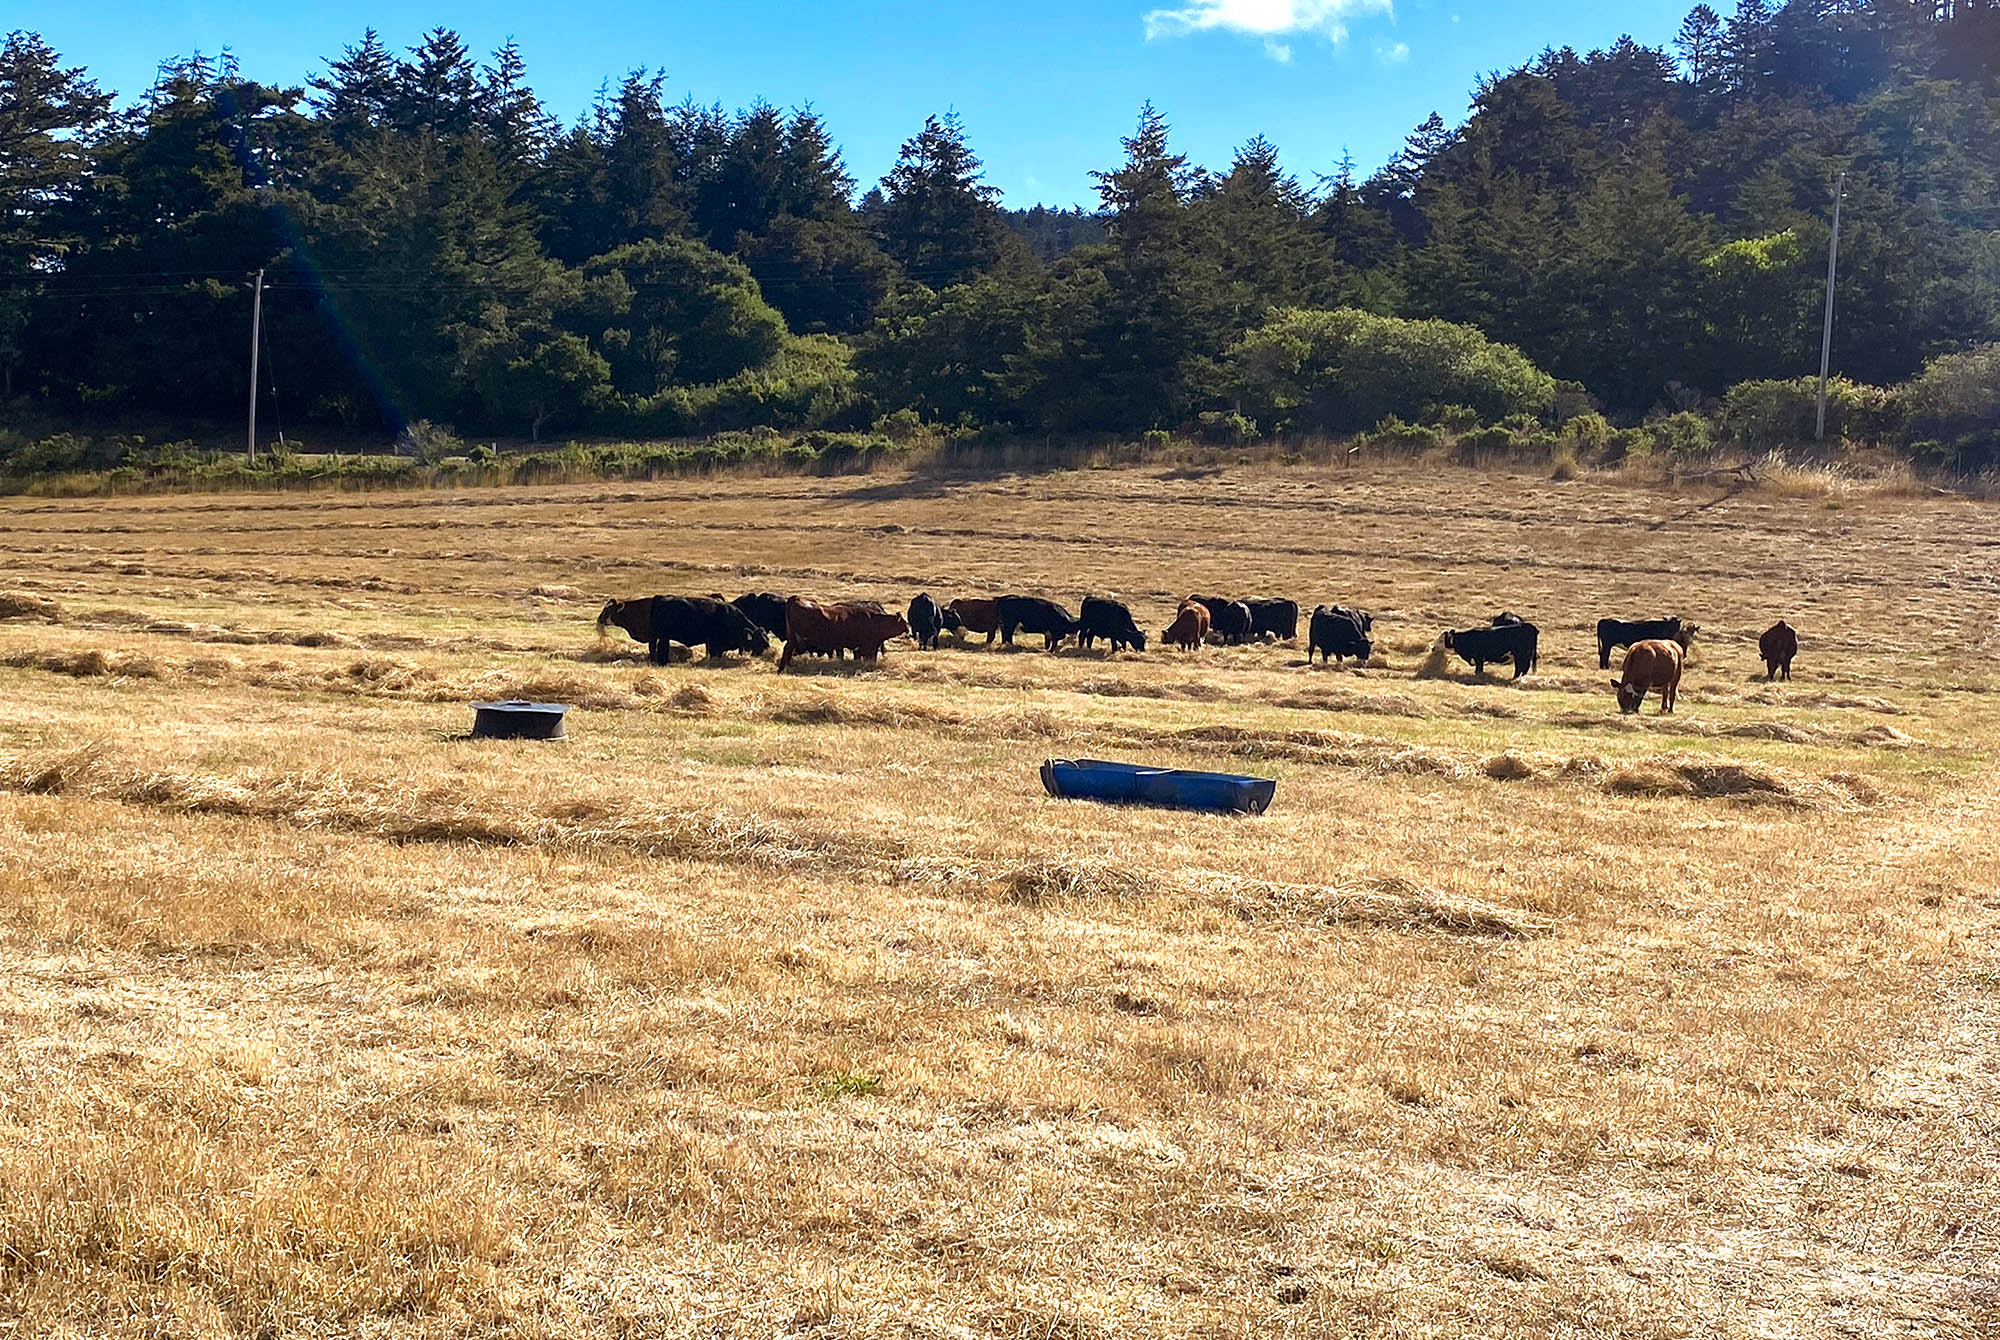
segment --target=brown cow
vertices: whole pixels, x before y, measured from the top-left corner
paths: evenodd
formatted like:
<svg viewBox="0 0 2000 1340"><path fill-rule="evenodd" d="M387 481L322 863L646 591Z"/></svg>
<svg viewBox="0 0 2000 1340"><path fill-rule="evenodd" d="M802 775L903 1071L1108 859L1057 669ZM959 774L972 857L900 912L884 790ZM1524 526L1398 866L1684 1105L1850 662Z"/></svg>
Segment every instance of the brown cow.
<svg viewBox="0 0 2000 1340"><path fill-rule="evenodd" d="M853 651L858 659L876 659L888 641L908 635L908 623L902 614L885 613L875 601L844 604L822 604L793 596L786 603L787 641L777 669L782 674L795 652L824 654L838 658L842 651Z"/></svg>
<svg viewBox="0 0 2000 1340"><path fill-rule="evenodd" d="M946 606L945 627L958 631L962 642L967 633L984 633L989 648L1001 626L998 599L975 599L955 599Z"/></svg>
<svg viewBox="0 0 2000 1340"><path fill-rule="evenodd" d="M1613 682L1621 712L1627 714L1638 713L1648 690L1660 689L1663 714L1673 713L1683 669L1685 652L1678 640L1651 639L1638 642L1629 649L1623 663L1621 680Z"/></svg>
<svg viewBox="0 0 2000 1340"><path fill-rule="evenodd" d="M1797 633L1782 619L1761 635L1759 643L1760 655L1767 667L1766 682L1780 676L1788 682L1792 677L1791 668L1798 649Z"/></svg>
<svg viewBox="0 0 2000 1340"><path fill-rule="evenodd" d="M1193 600L1188 600L1181 605L1173 622L1161 635L1162 643L1193 651L1202 645L1210 631L1211 617L1208 608Z"/></svg>

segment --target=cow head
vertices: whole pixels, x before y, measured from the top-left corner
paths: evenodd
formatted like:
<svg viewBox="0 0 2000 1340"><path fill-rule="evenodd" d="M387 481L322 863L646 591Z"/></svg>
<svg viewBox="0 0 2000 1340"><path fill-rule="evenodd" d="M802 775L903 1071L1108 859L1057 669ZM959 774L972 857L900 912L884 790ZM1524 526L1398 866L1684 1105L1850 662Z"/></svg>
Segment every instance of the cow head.
<svg viewBox="0 0 2000 1340"><path fill-rule="evenodd" d="M1634 714L1638 712L1642 703L1646 690L1642 684L1611 681L1616 692L1621 714Z"/></svg>
<svg viewBox="0 0 2000 1340"><path fill-rule="evenodd" d="M1674 639L1681 647L1684 652L1688 651L1699 629L1698 625L1691 623L1683 623L1679 632L1674 635Z"/></svg>
<svg viewBox="0 0 2000 1340"><path fill-rule="evenodd" d="M609 600L596 621L601 636L611 626L618 626L638 641L649 641L651 598L643 597L631 600Z"/></svg>

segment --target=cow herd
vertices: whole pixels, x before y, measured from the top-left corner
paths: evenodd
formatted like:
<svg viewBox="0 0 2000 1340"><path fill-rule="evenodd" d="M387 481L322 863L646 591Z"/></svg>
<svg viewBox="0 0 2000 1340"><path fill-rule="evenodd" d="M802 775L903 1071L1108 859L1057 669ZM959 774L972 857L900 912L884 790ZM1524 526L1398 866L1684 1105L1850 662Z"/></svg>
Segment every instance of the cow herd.
<svg viewBox="0 0 2000 1340"><path fill-rule="evenodd" d="M1148 639L1128 606L1110 598L1086 596L1076 616L1056 601L1024 595L955 599L943 605L921 592L900 615L873 601L820 602L795 596L753 592L728 601L720 595L647 597L609 601L597 619L600 634L615 626L646 645L655 664L666 664L671 644L701 648L711 658L731 653L763 656L774 640L783 643L777 669L784 673L797 655L875 660L892 640L908 637L921 649L934 650L945 633L1012 646L1017 633L1039 635L1050 652L1072 637L1085 649L1102 640L1113 651L1145 651ZM1595 626L1601 669L1609 669L1613 649L1628 649L1614 687L1622 712L1636 713L1649 693L1658 691L1663 714L1673 712L1687 652L1699 627L1679 618L1627 621L1605 618ZM1262 640L1296 641L1301 607L1289 598L1245 599L1192 595L1182 602L1158 640L1183 652L1194 651L1213 638L1228 646ZM1435 645L1483 674L1488 664L1509 663L1515 679L1536 669L1539 637L1537 626L1507 611L1484 626L1444 632ZM1373 615L1345 605L1315 606L1307 621L1308 661L1366 663L1373 655ZM1769 679L1790 678L1799 638L1782 619L1760 636L1759 649Z"/></svg>

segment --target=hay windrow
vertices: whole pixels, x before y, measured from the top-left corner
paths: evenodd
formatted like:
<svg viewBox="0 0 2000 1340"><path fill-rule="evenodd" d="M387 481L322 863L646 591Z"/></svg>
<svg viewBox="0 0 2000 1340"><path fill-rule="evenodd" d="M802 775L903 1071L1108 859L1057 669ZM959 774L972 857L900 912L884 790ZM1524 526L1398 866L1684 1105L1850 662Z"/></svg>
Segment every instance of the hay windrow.
<svg viewBox="0 0 2000 1340"><path fill-rule="evenodd" d="M1251 920L1277 915L1329 925L1362 925L1402 931L1519 938L1551 934L1555 924L1546 918L1445 892L1398 877L1386 877L1343 886L1290 884L1259 880L1236 880L1216 872L1203 872L1190 880L1198 890L1224 898L1240 918Z"/></svg>
<svg viewBox="0 0 2000 1340"><path fill-rule="evenodd" d="M31 620L55 624L64 622L64 608L55 600L23 591L0 591L0 620Z"/></svg>

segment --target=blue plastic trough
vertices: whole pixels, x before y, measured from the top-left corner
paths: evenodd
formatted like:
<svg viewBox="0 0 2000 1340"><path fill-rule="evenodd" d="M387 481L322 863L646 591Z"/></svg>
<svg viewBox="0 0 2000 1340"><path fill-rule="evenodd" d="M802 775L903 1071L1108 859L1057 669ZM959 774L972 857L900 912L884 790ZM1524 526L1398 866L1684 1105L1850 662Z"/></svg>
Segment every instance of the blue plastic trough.
<svg viewBox="0 0 2000 1340"><path fill-rule="evenodd" d="M1048 794L1060 798L1139 804L1194 810L1262 814L1274 798L1275 780L1220 773L1157 768L1098 760L1050 760L1041 765L1041 777Z"/></svg>
<svg viewBox="0 0 2000 1340"><path fill-rule="evenodd" d="M475 737L498 738L566 739L565 718L568 705L509 700L502 702L474 703L475 717L472 733Z"/></svg>

